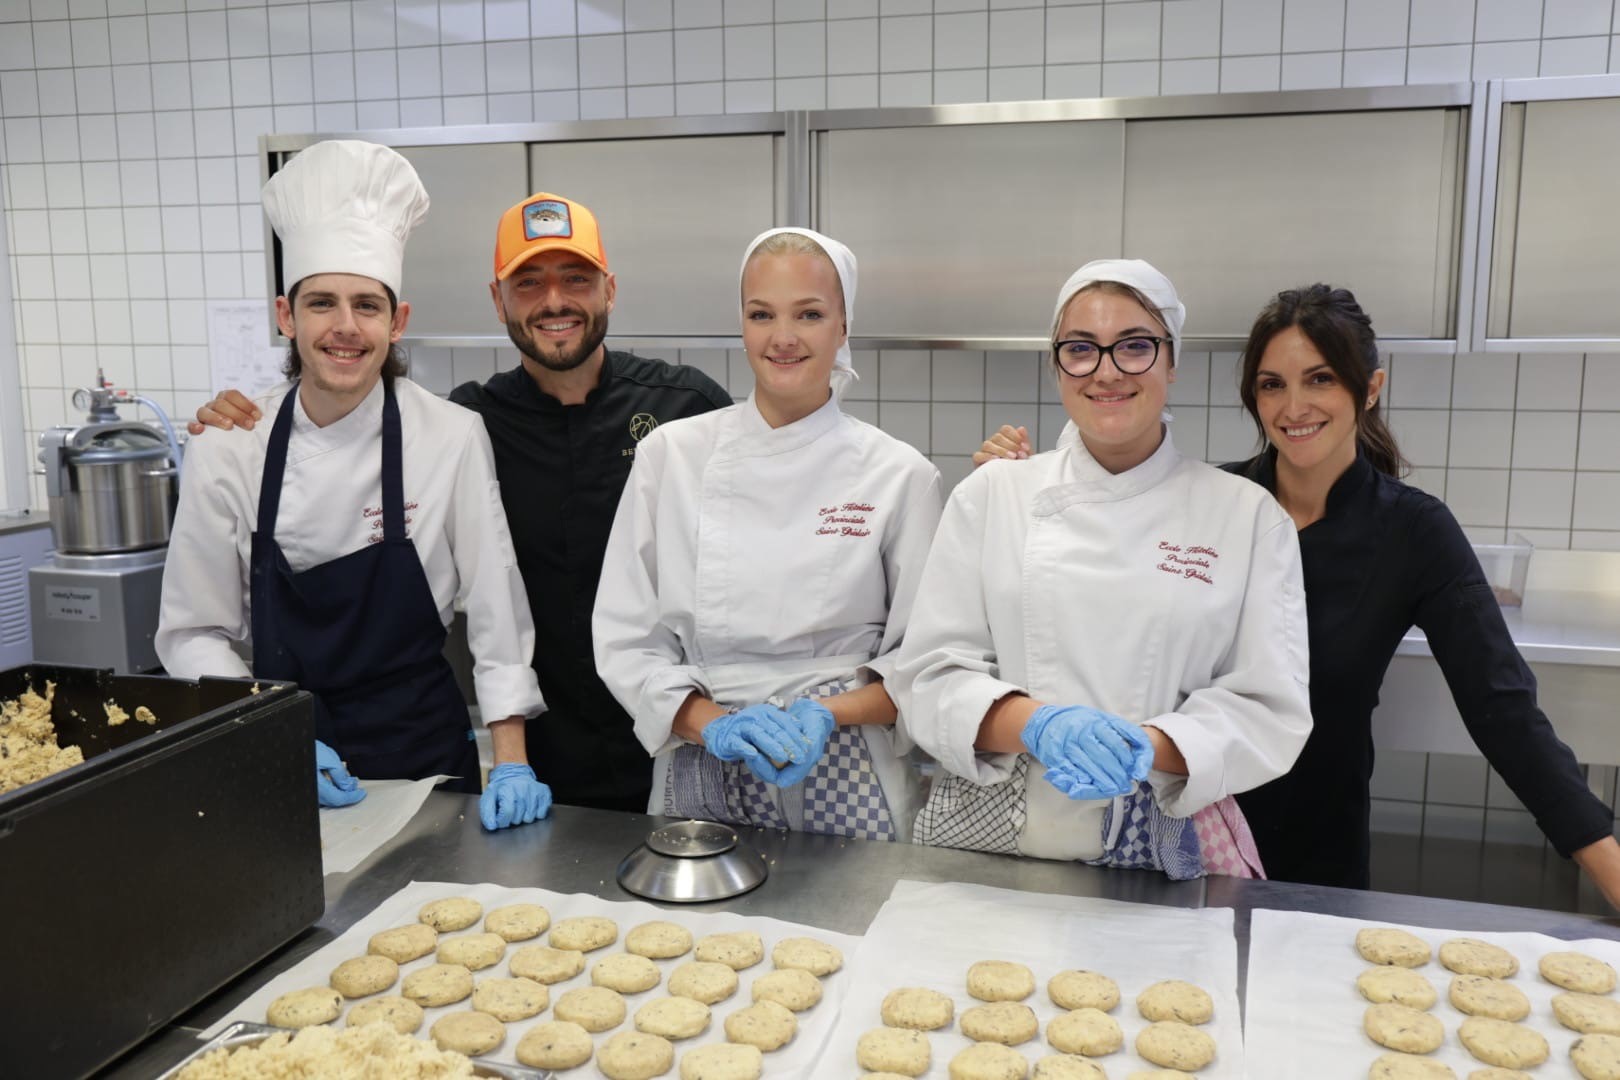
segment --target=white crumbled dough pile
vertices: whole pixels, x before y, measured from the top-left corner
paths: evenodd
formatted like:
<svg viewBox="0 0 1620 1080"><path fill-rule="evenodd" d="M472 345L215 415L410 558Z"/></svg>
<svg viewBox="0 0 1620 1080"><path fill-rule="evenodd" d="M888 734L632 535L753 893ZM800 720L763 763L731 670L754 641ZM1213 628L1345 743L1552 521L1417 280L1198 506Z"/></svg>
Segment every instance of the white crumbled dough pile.
<svg viewBox="0 0 1620 1080"><path fill-rule="evenodd" d="M56 684L47 682L43 697L31 688L16 699L0 701L0 795L83 762L82 751L75 745L65 749L58 747L55 728L51 720L51 705Z"/></svg>
<svg viewBox="0 0 1620 1080"><path fill-rule="evenodd" d="M432 1043L397 1033L388 1023L379 1022L335 1031L326 1027L308 1027L294 1033L277 1033L252 1046L214 1050L179 1072L177 1080L450 1080L474 1077L472 1062L462 1054L437 1049Z"/></svg>

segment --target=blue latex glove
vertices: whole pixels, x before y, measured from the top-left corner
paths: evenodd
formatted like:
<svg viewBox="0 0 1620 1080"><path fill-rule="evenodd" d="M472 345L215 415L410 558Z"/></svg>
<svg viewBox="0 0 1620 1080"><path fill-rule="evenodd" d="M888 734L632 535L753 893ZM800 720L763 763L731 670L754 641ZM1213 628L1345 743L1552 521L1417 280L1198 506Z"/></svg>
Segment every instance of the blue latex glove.
<svg viewBox="0 0 1620 1080"><path fill-rule="evenodd" d="M506 763L495 766L490 774L488 785L479 799L479 812L481 823L486 830L493 831L542 819L547 815L552 803L552 794L548 786L538 780L532 768L528 764Z"/></svg>
<svg viewBox="0 0 1620 1080"><path fill-rule="evenodd" d="M825 753L826 742L836 727L836 721L832 713L820 702L810 698L802 697L791 703L786 711L798 729L797 737L806 749L804 760L780 769L778 786L789 787L801 783Z"/></svg>
<svg viewBox="0 0 1620 1080"><path fill-rule="evenodd" d="M1146 778L1152 759L1152 745L1143 729L1111 714L1087 707L1043 705L1036 710L1021 733L1022 743L1037 760L1048 767L1047 779L1071 798L1106 798L1124 794L1132 789L1136 781ZM1052 773L1058 773L1067 783L1053 780Z"/></svg>
<svg viewBox="0 0 1620 1080"><path fill-rule="evenodd" d="M348 772L336 751L318 739L315 744L316 776L319 805L325 807L340 807L354 804L365 798L366 791L359 787L358 780Z"/></svg>
<svg viewBox="0 0 1620 1080"><path fill-rule="evenodd" d="M799 736L799 727L785 711L767 704L758 704L717 718L705 726L701 733L705 747L722 761L742 761L757 778L768 783L781 783L778 763L789 765L799 762L806 756L804 742Z"/></svg>

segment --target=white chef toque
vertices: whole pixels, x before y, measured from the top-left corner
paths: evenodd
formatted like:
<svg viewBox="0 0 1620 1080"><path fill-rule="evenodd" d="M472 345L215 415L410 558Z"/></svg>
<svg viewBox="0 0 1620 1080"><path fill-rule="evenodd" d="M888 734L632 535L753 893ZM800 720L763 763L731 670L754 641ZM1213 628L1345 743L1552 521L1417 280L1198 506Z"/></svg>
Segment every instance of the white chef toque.
<svg viewBox="0 0 1620 1080"><path fill-rule="evenodd" d="M405 240L426 215L430 200L410 162L389 147L358 140L328 140L299 152L265 184L262 195L266 215L281 241L284 289L289 290L302 279L318 273L347 273L378 280L400 296Z"/></svg>
<svg viewBox="0 0 1620 1080"><path fill-rule="evenodd" d="M835 269L841 285L846 331L845 342L838 348L830 381L833 394L840 398L849 384L860 377L853 367L848 338L853 329L857 278L857 260L852 251L839 241L813 230L794 227L772 228L758 235L746 249L739 274L739 287L750 258L758 247L773 236L786 233L797 234L814 242L828 257Z"/></svg>

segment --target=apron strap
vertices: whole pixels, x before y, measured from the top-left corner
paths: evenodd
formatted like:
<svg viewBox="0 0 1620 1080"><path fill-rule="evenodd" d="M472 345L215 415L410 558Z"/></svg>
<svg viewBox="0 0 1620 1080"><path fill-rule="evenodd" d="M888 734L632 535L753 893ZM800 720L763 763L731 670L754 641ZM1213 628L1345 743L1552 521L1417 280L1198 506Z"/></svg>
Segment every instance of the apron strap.
<svg viewBox="0 0 1620 1080"><path fill-rule="evenodd" d="M382 420L382 467L381 478L384 525L384 541L390 543L402 541L406 538L404 515L401 420L392 378L383 378L385 395Z"/></svg>
<svg viewBox="0 0 1620 1080"><path fill-rule="evenodd" d="M274 537L292 424L300 381L295 380L279 407L271 432L262 473L257 518L257 530L267 538Z"/></svg>

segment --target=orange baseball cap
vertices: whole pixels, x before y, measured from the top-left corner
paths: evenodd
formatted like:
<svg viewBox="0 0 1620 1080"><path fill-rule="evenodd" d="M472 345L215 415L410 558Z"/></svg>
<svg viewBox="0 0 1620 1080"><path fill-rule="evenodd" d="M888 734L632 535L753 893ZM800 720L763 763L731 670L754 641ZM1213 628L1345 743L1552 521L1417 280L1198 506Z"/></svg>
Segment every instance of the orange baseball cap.
<svg viewBox="0 0 1620 1080"><path fill-rule="evenodd" d="M595 216L588 208L563 196L541 192L531 196L504 212L498 226L494 265L496 280L505 279L534 254L553 249L569 250L579 254L604 271L609 267Z"/></svg>

